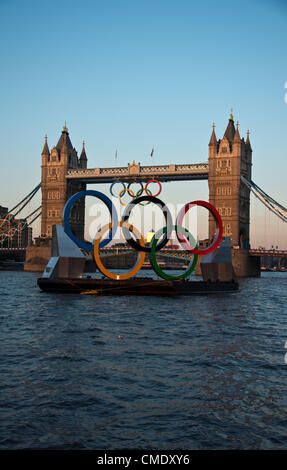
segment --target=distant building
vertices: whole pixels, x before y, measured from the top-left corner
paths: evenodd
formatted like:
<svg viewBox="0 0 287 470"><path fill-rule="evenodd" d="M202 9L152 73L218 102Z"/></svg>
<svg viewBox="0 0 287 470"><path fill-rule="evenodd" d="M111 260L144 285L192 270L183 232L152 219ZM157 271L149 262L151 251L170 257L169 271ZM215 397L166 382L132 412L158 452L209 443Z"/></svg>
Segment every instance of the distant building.
<svg viewBox="0 0 287 470"><path fill-rule="evenodd" d="M27 246L32 244L32 228L28 226L24 219L19 219L13 218L13 214L8 214L8 208L0 207L0 248L26 248Z"/></svg>

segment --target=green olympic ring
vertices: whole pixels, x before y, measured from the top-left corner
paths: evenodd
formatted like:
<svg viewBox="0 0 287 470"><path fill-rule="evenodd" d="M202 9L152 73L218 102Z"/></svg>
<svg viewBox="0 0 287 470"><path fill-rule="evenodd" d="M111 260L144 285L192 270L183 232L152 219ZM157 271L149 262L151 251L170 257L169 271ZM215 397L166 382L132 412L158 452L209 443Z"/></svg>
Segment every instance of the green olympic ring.
<svg viewBox="0 0 287 470"><path fill-rule="evenodd" d="M193 271L196 265L198 258L197 254L193 255L189 264L186 270L182 273L180 275L174 276L166 274L159 266L156 259L156 249L157 243L161 236L165 233L167 233L167 227L162 227L164 228L158 230L154 236L152 240L151 251L151 259L152 265L156 273L162 278L166 280L177 280L187 278ZM197 249L197 246L193 236L192 236L188 230L180 226L175 225L172 229L182 232L186 236L191 239Z"/></svg>

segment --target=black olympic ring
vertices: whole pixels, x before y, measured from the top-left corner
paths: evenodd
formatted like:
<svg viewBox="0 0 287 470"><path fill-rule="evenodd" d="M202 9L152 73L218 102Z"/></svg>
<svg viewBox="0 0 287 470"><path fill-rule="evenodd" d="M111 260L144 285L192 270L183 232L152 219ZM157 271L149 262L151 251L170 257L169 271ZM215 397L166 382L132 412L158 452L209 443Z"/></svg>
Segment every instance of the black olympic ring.
<svg viewBox="0 0 287 470"><path fill-rule="evenodd" d="M141 188L142 189L139 189L136 193L136 197L137 197L141 196L144 190L144 186L143 186L142 182L132 181L134 182L130 182L127 187L127 189L130 189L130 186L133 184L140 184Z"/></svg>
<svg viewBox="0 0 287 470"><path fill-rule="evenodd" d="M135 205L139 204L143 201L148 201L153 203L159 206L164 214L167 230L162 239L158 244L154 250L157 251L164 247L168 242L170 238L173 229L171 213L165 203L158 198L154 196L142 196L131 201L125 209L122 218L122 222L127 222L129 218L131 212ZM124 236L128 244L137 250L146 252L151 253L151 247L142 247L138 242L133 239L129 230L123 224L122 231Z"/></svg>

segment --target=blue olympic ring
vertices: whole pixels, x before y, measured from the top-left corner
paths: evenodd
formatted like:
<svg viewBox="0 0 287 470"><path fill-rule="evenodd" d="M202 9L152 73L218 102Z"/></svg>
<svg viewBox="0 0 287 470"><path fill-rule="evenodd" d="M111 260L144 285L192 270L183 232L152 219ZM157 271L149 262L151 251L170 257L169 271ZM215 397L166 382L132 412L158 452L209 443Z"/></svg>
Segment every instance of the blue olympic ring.
<svg viewBox="0 0 287 470"><path fill-rule="evenodd" d="M113 197L117 198L119 196L115 196L112 190L113 186L118 183L122 184L124 191L121 197L125 194L126 190L126 186L124 182L120 181L116 181L112 183L110 187L110 193Z"/></svg>
<svg viewBox="0 0 287 470"><path fill-rule="evenodd" d="M97 198L101 200L107 207L109 211L113 223L112 228L109 232L107 237L100 244L100 248L105 247L112 239L116 232L118 224L118 218L116 210L114 205L110 199L104 194L100 192L92 190L84 190L73 195L66 203L63 211L64 229L66 233L77 245L79 247L85 250L92 251L93 249L93 244L79 240L73 233L70 226L69 219L70 211L75 202L79 199L85 196L92 196Z"/></svg>

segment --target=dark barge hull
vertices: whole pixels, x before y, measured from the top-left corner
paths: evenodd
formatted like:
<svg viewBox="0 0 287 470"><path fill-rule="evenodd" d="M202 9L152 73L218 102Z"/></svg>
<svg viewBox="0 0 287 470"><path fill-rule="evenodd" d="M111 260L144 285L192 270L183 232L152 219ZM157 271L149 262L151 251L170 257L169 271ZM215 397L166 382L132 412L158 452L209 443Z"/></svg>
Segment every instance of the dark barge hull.
<svg viewBox="0 0 287 470"><path fill-rule="evenodd" d="M123 281L119 280L84 278L71 279L63 278L54 279L44 278L39 278L37 282L42 291L58 293L87 293L99 295L148 295L167 296L205 294L209 294L231 292L238 290L238 282L226 282L222 281L214 282L177 280L175 281L155 280L151 278L136 278Z"/></svg>

